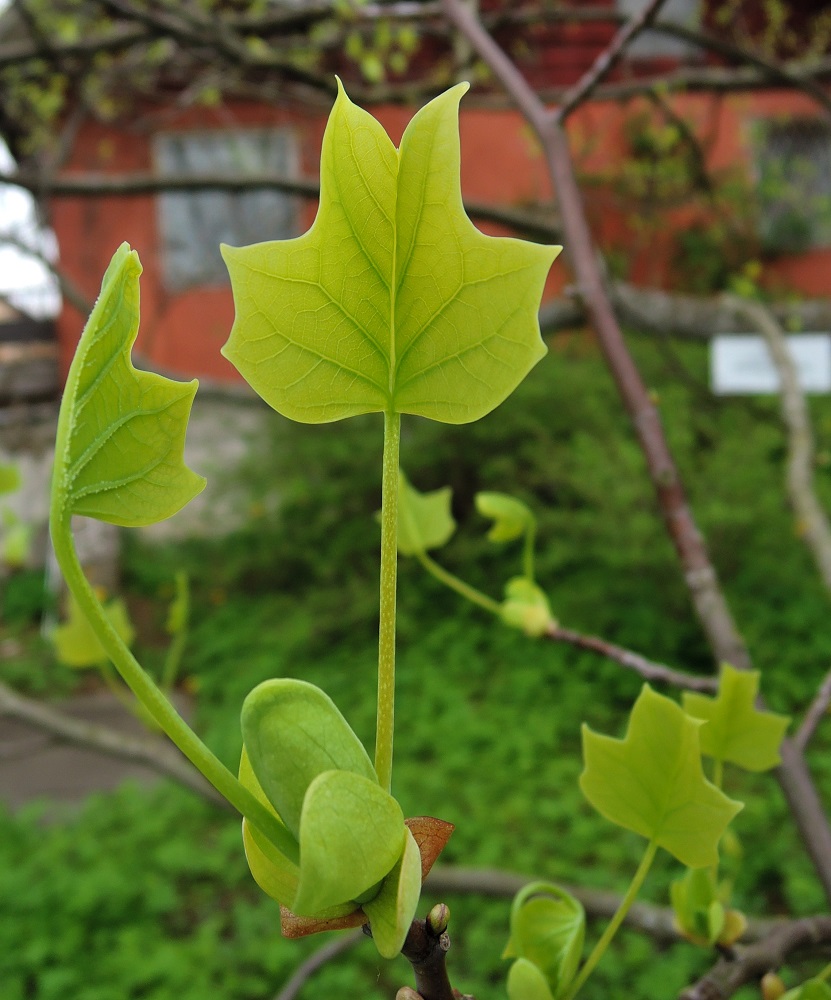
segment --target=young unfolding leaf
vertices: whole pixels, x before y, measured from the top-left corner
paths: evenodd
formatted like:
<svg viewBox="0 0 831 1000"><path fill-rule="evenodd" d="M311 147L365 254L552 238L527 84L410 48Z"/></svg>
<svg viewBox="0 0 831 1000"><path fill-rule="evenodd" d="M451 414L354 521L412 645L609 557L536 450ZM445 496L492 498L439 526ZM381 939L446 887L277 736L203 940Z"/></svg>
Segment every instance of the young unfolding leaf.
<svg viewBox="0 0 831 1000"><path fill-rule="evenodd" d="M411 485L403 472L399 471L399 488L398 551L404 555L413 555L440 547L447 542L455 530L456 524L451 512L452 490L448 487L422 494Z"/></svg>
<svg viewBox="0 0 831 1000"><path fill-rule="evenodd" d="M407 127L398 151L376 119L350 102L340 84L322 145L320 207L312 228L302 237L241 248L222 247L233 289L237 318L223 353L270 406L292 419L316 424L367 412L412 413L453 424L475 420L500 404L545 352L536 315L547 271L560 249L480 234L464 214L459 179L458 103L469 85L459 84L420 109Z"/></svg>
<svg viewBox="0 0 831 1000"><path fill-rule="evenodd" d="M527 959L520 957L514 963L509 971L507 983L507 989L509 1000L555 1000L548 985L546 978L540 969Z"/></svg>
<svg viewBox="0 0 831 1000"><path fill-rule="evenodd" d="M376 938L382 954L396 954L415 911L421 886L421 858L397 802L380 785L364 748L330 698L313 685L295 679L276 679L262 683L248 695L242 709L242 727L245 750L240 769L240 780L280 818L298 845L299 865L286 858L245 822L244 827L246 854L257 884L295 914L323 921L348 915L363 905L382 925Z"/></svg>
<svg viewBox="0 0 831 1000"><path fill-rule="evenodd" d="M173 515L204 488L205 480L188 469L183 462L184 437L197 382L185 384L133 368L130 352L137 334L139 319L139 279L142 269L137 254L124 242L116 252L104 276L100 294L83 333L68 375L58 428L53 489L53 511L64 523L70 514L81 514L123 526L149 525Z"/></svg>
<svg viewBox="0 0 831 1000"><path fill-rule="evenodd" d="M75 668L83 668L94 667L108 662L108 657L91 625L79 608L74 596L70 594L67 620L56 628L52 637L58 660L65 665ZM102 605L104 614L127 647L132 644L135 633L126 608L122 600L116 598Z"/></svg>
<svg viewBox="0 0 831 1000"><path fill-rule="evenodd" d="M582 904L559 886L545 882L535 882L524 887L516 896L512 905L510 920L510 939L502 957L520 957L528 960L542 972L554 998L561 996L573 980L578 968L582 952L585 928L585 914ZM517 978L531 974L526 972L513 974Z"/></svg>
<svg viewBox="0 0 831 1000"><path fill-rule="evenodd" d="M719 939L725 923L725 909L719 898L714 871L710 868L687 869L682 878L672 881L670 888L670 897L674 913L674 921L681 932L693 943L712 946Z"/></svg>
<svg viewBox="0 0 831 1000"><path fill-rule="evenodd" d="M822 979L816 978L807 981L799 986L785 993L781 1000L831 1000L831 987Z"/></svg>
<svg viewBox="0 0 831 1000"><path fill-rule="evenodd" d="M789 717L757 709L754 704L758 691L760 674L754 671L740 671L725 663L720 677L718 692L716 698L692 692L684 692L682 702L684 710L694 718L707 721L701 730L701 753L719 760L732 763L749 771L760 772L777 766L781 761L779 749L790 721Z"/></svg>
<svg viewBox="0 0 831 1000"><path fill-rule="evenodd" d="M547 596L536 584L524 577L515 577L508 581L505 590L506 596L500 611L502 619L506 624L521 630L530 637L538 637L545 634L548 629L556 624L551 612Z"/></svg>
<svg viewBox="0 0 831 1000"><path fill-rule="evenodd" d="M506 494L495 492L480 492L475 495L475 506L481 514L494 522L487 535L488 539L498 543L511 541L520 538L535 527L535 518L533 512L522 502Z"/></svg>
<svg viewBox="0 0 831 1000"><path fill-rule="evenodd" d="M700 724L689 717L678 705L645 685L632 710L626 737L621 740L598 734L583 725L584 770L580 778L580 786L590 803L609 820L641 835L667 850L688 867L694 868L717 864L718 843L727 825L742 808L742 804L730 799L704 777L701 765L699 738Z"/></svg>

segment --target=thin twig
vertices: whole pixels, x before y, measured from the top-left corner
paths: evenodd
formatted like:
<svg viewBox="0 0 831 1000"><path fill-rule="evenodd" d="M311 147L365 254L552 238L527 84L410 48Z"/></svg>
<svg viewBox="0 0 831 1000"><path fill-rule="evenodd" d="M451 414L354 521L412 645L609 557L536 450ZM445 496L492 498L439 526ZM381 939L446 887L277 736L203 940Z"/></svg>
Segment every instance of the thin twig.
<svg viewBox="0 0 831 1000"><path fill-rule="evenodd" d="M350 950L364 939L364 933L360 927L352 931L343 934L329 941L310 955L295 971L273 1000L295 1000L302 988L313 975L329 962Z"/></svg>
<svg viewBox="0 0 831 1000"><path fill-rule="evenodd" d="M198 794L211 803L230 809L229 804L185 759L166 742L130 736L110 728L73 719L56 710L15 692L0 681L0 713L23 720L62 741L150 767L161 775L171 778Z"/></svg>
<svg viewBox="0 0 831 1000"><path fill-rule="evenodd" d="M831 671L829 671L819 688L815 697L806 713L801 726L793 738L793 744L803 753L819 724L828 713L829 705L831 705Z"/></svg>
<svg viewBox="0 0 831 1000"><path fill-rule="evenodd" d="M560 106L554 114L554 120L561 125L570 114L589 98L601 82L620 61L631 44L654 20L666 0L648 0L644 7L621 28L608 46L598 55L593 64L576 84L565 96Z"/></svg>
<svg viewBox="0 0 831 1000"><path fill-rule="evenodd" d="M715 678L691 675L650 660L637 653L609 642L599 637L584 634L557 626L550 626L544 636L552 641L566 643L575 647L595 653L634 671L648 681L653 681L684 689L696 691L713 692L717 690L718 682Z"/></svg>
<svg viewBox="0 0 831 1000"><path fill-rule="evenodd" d="M810 418L804 394L801 389L797 370L788 349L785 334L770 311L764 304L729 294L725 299L732 310L750 320L762 335L780 381L782 415L788 434L787 488L789 501L797 520L798 532L811 553L825 587L831 592L831 524L814 490L814 443Z"/></svg>
<svg viewBox="0 0 831 1000"><path fill-rule="evenodd" d="M778 970L796 953L808 951L814 953L831 944L831 916L814 916L790 921L774 929L764 937L750 946L735 946L729 956L721 958L711 970L694 984L680 994L679 1000L729 1000L743 985L759 980L766 972Z"/></svg>

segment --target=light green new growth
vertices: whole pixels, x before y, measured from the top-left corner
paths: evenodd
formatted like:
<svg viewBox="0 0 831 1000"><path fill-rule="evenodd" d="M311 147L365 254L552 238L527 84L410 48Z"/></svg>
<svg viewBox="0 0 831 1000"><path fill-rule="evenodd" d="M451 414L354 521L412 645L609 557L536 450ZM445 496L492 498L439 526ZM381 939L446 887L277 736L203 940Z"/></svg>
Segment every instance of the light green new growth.
<svg viewBox="0 0 831 1000"><path fill-rule="evenodd" d="M109 663L109 658L89 620L80 609L77 600L70 595L67 620L56 628L52 636L58 661L73 668L87 668ZM126 647L131 645L136 635L123 601L116 598L102 605L102 611Z"/></svg>
<svg viewBox="0 0 831 1000"><path fill-rule="evenodd" d="M237 317L224 353L268 404L292 419L314 424L368 412L411 413L454 424L476 420L502 402L546 351L539 333L537 312L544 281L559 248L482 235L465 216L461 197L458 104L469 85L461 83L432 101L413 117L397 150L379 123L349 100L340 84L322 146L320 207L312 229L297 239L222 250L232 279Z"/></svg>
<svg viewBox="0 0 831 1000"><path fill-rule="evenodd" d="M740 671L725 663L720 676L718 693L715 698L692 692L684 692L682 702L684 710L691 716L706 722L701 731L701 752L719 762L729 762L753 772L761 772L777 766L781 761L779 750L790 720L787 716L757 709L754 704L758 693L760 673L756 671Z"/></svg>
<svg viewBox="0 0 831 1000"><path fill-rule="evenodd" d="M397 543L398 550L401 554L409 556L422 554L431 549L443 546L455 532L456 524L451 512L452 491L449 486L427 493L422 493L412 487L404 473L400 470L398 506L399 511Z"/></svg>
<svg viewBox="0 0 831 1000"><path fill-rule="evenodd" d="M626 737L621 740L598 734L583 725L584 770L580 778L580 786L590 803L607 819L639 834L671 853L681 862L691 868L716 865L718 860L718 843L728 824L742 808L742 804L730 799L704 777L701 765L699 734L701 724L690 718L678 705L645 685L632 710Z"/></svg>
<svg viewBox="0 0 831 1000"><path fill-rule="evenodd" d="M545 352L536 315L546 276L560 249L480 234L465 215L461 197L458 104L469 85L460 84L433 100L413 117L397 150L377 120L350 101L338 82L338 95L327 124L322 145L319 211L311 230L298 238L222 250L232 282L237 317L223 352L264 400L286 417L313 424L370 412L384 413L378 699L375 766L382 788L391 788L394 706L397 515L400 414L408 413L456 424L479 419L504 400Z"/></svg>
<svg viewBox="0 0 831 1000"><path fill-rule="evenodd" d="M50 530L56 557L78 608L90 622L103 649L150 716L213 785L279 847L296 853L296 847L275 818L221 763L187 725L129 651L85 577L73 544L71 517L79 513L124 526L149 525L172 515L203 489L205 481L186 467L183 460L185 431L197 382L185 385L133 368L130 353L138 331L140 261L125 242L117 250L103 278L100 295L85 327L68 375L58 422L50 513Z"/></svg>

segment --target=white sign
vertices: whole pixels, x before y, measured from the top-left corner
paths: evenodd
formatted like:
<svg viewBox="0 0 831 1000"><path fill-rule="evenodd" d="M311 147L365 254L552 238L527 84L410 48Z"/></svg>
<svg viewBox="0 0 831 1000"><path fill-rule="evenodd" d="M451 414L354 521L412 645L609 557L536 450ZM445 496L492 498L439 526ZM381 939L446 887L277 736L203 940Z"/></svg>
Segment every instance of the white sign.
<svg viewBox="0 0 831 1000"><path fill-rule="evenodd" d="M760 335L718 335L711 340L710 361L711 386L714 393L719 395L738 394L773 394L779 392L780 383L778 374L771 360L766 343ZM831 334L808 334L788 335L786 339L788 348L796 367L800 386L805 393L826 393L831 391Z"/></svg>

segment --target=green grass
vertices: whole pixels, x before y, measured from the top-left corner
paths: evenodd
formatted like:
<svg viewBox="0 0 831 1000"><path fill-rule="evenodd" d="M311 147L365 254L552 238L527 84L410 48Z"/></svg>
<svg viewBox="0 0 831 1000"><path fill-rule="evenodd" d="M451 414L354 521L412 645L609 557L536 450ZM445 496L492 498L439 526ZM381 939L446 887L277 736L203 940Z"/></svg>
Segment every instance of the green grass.
<svg viewBox="0 0 831 1000"><path fill-rule="evenodd" d="M277 909L250 881L240 847L238 823L172 786L130 789L92 800L80 814L45 828L34 813L0 817L0 977L2 1000L173 1000L258 1000L274 996L292 968L321 941L286 942L279 938ZM593 815L577 788L580 722L617 735L641 681L612 663L506 630L404 561L401 568L395 791L407 814L435 814L458 824L442 860L621 890L640 858L641 842ZM595 349L583 338L563 337L511 400L481 424L452 429L414 420L404 423L403 464L420 490L452 484L458 533L437 559L495 597L520 564L519 550L488 545L472 497L479 488L515 492L540 514L538 578L562 624L598 634L689 670L711 671L712 662L663 531L639 450ZM183 668L198 682L198 727L221 757L235 767L239 751L238 709L248 689L264 678L291 674L322 685L370 748L374 738L375 614L380 474L380 424L369 418L316 428L290 426L275 416L272 435L252 461L249 479L265 500L273 480L280 485L281 512L252 517L251 528L230 539L149 551L134 541L127 547L126 582L132 594L161 599L177 567L189 569L195 620ZM663 419L733 608L759 668L771 707L799 716L831 661L828 599L796 534L782 491L784 444L775 400L713 400L701 387L706 359L700 345L669 349L636 337L632 345L659 400ZM736 882L736 903L752 913L810 913L825 906L773 778L729 775L727 791L748 801L736 827L745 852ZM685 943L656 952L644 938L627 933L586 986L585 997L671 997L712 958ZM450 897L453 981L482 1000L503 996L508 902ZM302 995L389 999L409 978L405 962L383 963L368 942L321 972ZM2 672L17 687L45 694L66 689L42 647L25 643L26 614L13 626L24 650ZM810 759L827 801L831 791L829 732L820 732ZM675 864L664 856L647 882L647 897L663 904ZM831 400L811 400L821 449L831 439ZM823 498L831 500L831 480L825 467L817 470ZM12 601L35 604L30 580Z"/></svg>

